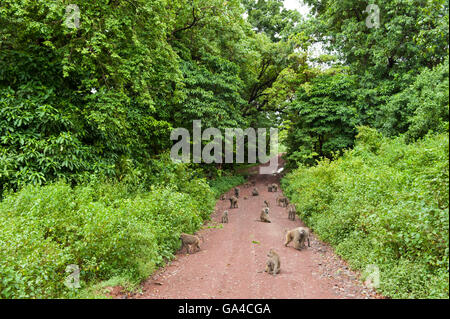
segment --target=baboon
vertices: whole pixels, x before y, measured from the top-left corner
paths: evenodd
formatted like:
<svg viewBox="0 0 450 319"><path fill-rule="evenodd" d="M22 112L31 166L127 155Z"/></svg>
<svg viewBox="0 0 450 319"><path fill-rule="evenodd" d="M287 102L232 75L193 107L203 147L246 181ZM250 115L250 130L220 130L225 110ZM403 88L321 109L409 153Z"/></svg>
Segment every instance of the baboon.
<svg viewBox="0 0 450 319"><path fill-rule="evenodd" d="M223 200L225 200L225 198L226 200L225 195L221 195L220 199Z"/></svg>
<svg viewBox="0 0 450 319"><path fill-rule="evenodd" d="M191 253L191 251L190 247L194 246L195 249L196 247L196 251L199 251L200 249L200 245L199 247L200 240L198 236L182 233L180 235L181 242L182 240L182 245L181 249L182 251L184 247L186 247L186 251L187 253Z"/></svg>
<svg viewBox="0 0 450 319"><path fill-rule="evenodd" d="M230 209L237 208L238 208L238 201L236 197L234 196L233 196L229 198L230 202Z"/></svg>
<svg viewBox="0 0 450 319"><path fill-rule="evenodd" d="M263 208L260 215L260 221L262 222L271 223L271 222L269 218L269 208L265 207L267 208Z"/></svg>
<svg viewBox="0 0 450 319"><path fill-rule="evenodd" d="M277 192L278 190L278 185L274 183L270 186L272 186L272 192Z"/></svg>
<svg viewBox="0 0 450 319"><path fill-rule="evenodd" d="M293 221L295 221L296 209L295 205L293 204L289 204L288 209L288 218Z"/></svg>
<svg viewBox="0 0 450 319"><path fill-rule="evenodd" d="M279 196L278 198L277 196L276 202L279 206L286 207L288 206L289 202L288 198L283 196Z"/></svg>
<svg viewBox="0 0 450 319"><path fill-rule="evenodd" d="M270 207L269 202L266 200L264 200L264 205L265 203L266 207Z"/></svg>
<svg viewBox="0 0 450 319"><path fill-rule="evenodd" d="M269 253L267 255L268 258L266 264L265 272L270 273L272 273L272 275L278 274L280 271L280 258L278 254L276 253L274 249L270 249Z"/></svg>
<svg viewBox="0 0 450 319"><path fill-rule="evenodd" d="M237 187L234 188L234 193L237 199L238 198L239 198L240 189Z"/></svg>
<svg viewBox="0 0 450 319"><path fill-rule="evenodd" d="M256 189L258 188L254 188L252 192L252 196L258 196L259 194L258 190Z"/></svg>
<svg viewBox="0 0 450 319"><path fill-rule="evenodd" d="M272 192L272 185L269 185L268 188L268 192Z"/></svg>
<svg viewBox="0 0 450 319"><path fill-rule="evenodd" d="M303 227L299 227L287 232L284 245L286 246L292 241L293 241L293 245L295 249L301 250L303 247L304 249L305 241L306 239L308 242L308 247L310 247L310 242L309 237L310 233L308 228Z"/></svg>
<svg viewBox="0 0 450 319"><path fill-rule="evenodd" d="M255 187L254 186L256 185L256 181L252 180L251 182L251 186Z"/></svg>
<svg viewBox="0 0 450 319"><path fill-rule="evenodd" d="M223 212L222 219L222 223L228 223L228 212L227 210Z"/></svg>

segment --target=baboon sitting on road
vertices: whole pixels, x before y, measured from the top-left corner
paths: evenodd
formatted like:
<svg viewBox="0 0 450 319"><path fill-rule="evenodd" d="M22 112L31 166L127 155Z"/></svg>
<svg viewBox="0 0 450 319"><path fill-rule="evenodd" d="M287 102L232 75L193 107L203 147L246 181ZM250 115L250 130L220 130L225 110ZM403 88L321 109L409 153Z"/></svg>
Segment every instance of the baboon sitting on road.
<svg viewBox="0 0 450 319"><path fill-rule="evenodd" d="M222 223L228 223L228 211L224 211L222 217Z"/></svg>
<svg viewBox="0 0 450 319"><path fill-rule="evenodd" d="M278 274L280 271L280 259L278 254L272 249L271 248L267 256L268 258L266 265L265 272L272 273L272 275Z"/></svg>

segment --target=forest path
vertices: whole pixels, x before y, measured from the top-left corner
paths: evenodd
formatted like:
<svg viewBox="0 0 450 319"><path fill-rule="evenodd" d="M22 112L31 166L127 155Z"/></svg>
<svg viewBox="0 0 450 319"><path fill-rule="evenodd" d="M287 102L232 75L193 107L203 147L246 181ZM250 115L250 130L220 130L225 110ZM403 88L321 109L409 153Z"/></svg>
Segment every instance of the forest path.
<svg viewBox="0 0 450 319"><path fill-rule="evenodd" d="M157 299L161 298L180 299L216 298L223 299L234 298L238 299L249 298L258 299L281 298L285 299L348 298L376 298L374 292L359 281L357 273L352 272L342 260L334 254L330 246L321 242L312 234L311 247L299 251L293 248L292 243L286 248L283 244L285 230L304 225L300 220L290 221L287 217L287 209L276 205L276 197L282 194L280 188L277 193L268 192L266 184L271 183L279 183L279 175L259 175L259 167L254 167L249 171L252 175L250 179L255 181L260 195L255 197L251 196L252 188L240 187L239 209L229 209L229 200L218 201L211 222L199 232L204 238L199 252L190 255L179 252L174 260L142 284L142 292L128 297ZM280 254L281 270L278 275L273 276L263 272L268 252L272 247ZM264 205L264 200L269 201L271 223L258 222L260 212ZM229 223L223 225L222 229L213 225L219 225L223 210L229 210ZM233 194L230 190L226 195L226 199ZM283 163L280 157L278 166L282 167ZM244 195L249 198L244 201Z"/></svg>

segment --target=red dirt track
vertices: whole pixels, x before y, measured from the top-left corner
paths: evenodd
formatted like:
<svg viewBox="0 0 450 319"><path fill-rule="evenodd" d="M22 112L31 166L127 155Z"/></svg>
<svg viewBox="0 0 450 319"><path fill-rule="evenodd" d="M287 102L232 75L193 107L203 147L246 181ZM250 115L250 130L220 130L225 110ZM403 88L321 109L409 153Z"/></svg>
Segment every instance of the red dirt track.
<svg viewBox="0 0 450 319"><path fill-rule="evenodd" d="M260 196L251 196L252 189L240 186L239 209L229 209L229 200L218 201L211 221L200 233L205 240L200 244L201 251L189 255L184 252L179 252L174 260L142 284L142 293L127 297L159 299L166 298L174 299L185 298L189 299L208 298L265 299L274 298L278 299L359 298L379 298L375 293L358 280L358 274L349 270L346 264L335 255L329 246L321 242L313 235L311 239L311 247L299 251L293 248L291 243L287 248L283 244L285 230L304 225L296 218L295 222L288 219L287 209L276 205L276 197L282 194L280 189L275 193L268 192L266 184L275 182L279 185L279 177L272 175L259 175L259 169L255 166L251 180L255 180ZM275 277L264 272L267 253L272 247L280 254L281 270ZM263 223L258 221L260 212L264 205L264 199L270 202L270 218L273 223ZM229 223L220 228L221 213L225 210L229 210ZM232 190L225 197L231 196ZM244 195L249 198L244 201ZM206 228L215 225L219 227ZM279 165L283 164L280 158Z"/></svg>

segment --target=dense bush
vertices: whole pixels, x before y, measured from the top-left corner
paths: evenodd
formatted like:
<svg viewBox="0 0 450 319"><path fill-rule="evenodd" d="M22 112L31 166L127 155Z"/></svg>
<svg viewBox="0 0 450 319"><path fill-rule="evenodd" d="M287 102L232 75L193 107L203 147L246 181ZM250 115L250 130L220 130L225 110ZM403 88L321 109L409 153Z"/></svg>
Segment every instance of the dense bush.
<svg viewBox="0 0 450 319"><path fill-rule="evenodd" d="M178 236L180 232L195 232L215 207L213 194L206 182L200 179L192 179L184 192L177 191L176 185L152 187L151 192L131 193L126 183L114 183L94 182L89 185L72 188L63 181L43 187L39 186L27 186L17 193L7 195L0 204L0 298L44 298L76 295L64 286L66 265L75 264L81 268L81 287L87 287L96 282L114 277L121 277L128 282L137 282L147 277L154 269L173 257L174 251L180 247Z"/></svg>
<svg viewBox="0 0 450 319"><path fill-rule="evenodd" d="M282 183L287 194L297 206L300 217L314 230L321 239L330 243L336 248L336 252L347 260L353 268L364 270L368 265L375 264L381 269L380 290L384 295L395 298L449 298L449 137L447 133L439 135L429 135L413 144L407 144L403 138L387 139L372 129L360 128L355 149L346 152L342 157L332 161L327 159L320 161L316 167L301 167L287 176Z"/></svg>

